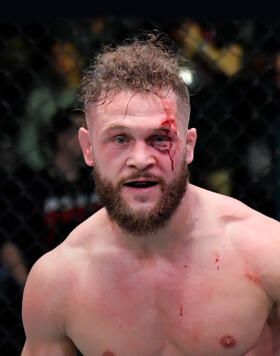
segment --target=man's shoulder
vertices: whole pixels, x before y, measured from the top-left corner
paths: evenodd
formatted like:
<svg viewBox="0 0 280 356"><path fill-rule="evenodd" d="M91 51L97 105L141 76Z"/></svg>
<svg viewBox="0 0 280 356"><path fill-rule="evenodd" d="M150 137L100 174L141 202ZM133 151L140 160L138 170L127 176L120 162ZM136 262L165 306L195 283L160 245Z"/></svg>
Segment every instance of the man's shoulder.
<svg viewBox="0 0 280 356"><path fill-rule="evenodd" d="M87 258L86 245L90 234L88 225L92 226L92 223L85 221L75 228L61 244L41 256L33 265L29 273L25 289L32 292L38 289L41 294L51 292L52 294L61 295L67 293L68 287L71 283L71 273L75 270L79 270L79 264ZM94 233L90 235L93 237Z"/></svg>
<svg viewBox="0 0 280 356"><path fill-rule="evenodd" d="M231 222L236 222L240 226L248 226L251 224L255 225L257 222L259 227L263 226L266 229L270 227L273 229L280 227L279 221L260 212L247 205L234 197L225 195L205 189L199 188L204 199L209 203L208 205L210 209L214 207L215 213L223 219L227 219Z"/></svg>
<svg viewBox="0 0 280 356"><path fill-rule="evenodd" d="M27 281L25 287L25 293L29 292L31 296L36 290L37 297L40 297L40 294L47 294L48 292L57 293L57 288L58 283L61 287L65 279L67 273L66 262L63 255L65 255L62 248L56 248L53 250L48 252L43 255L35 262L30 271L28 275ZM59 287L59 292L64 289Z"/></svg>
<svg viewBox="0 0 280 356"><path fill-rule="evenodd" d="M61 271L61 264L56 252L51 251L40 257L36 262L35 262L30 271L24 289L22 305L22 314L24 326L28 333L39 334L44 330L49 334L51 329L59 329L62 334L63 316L63 297L65 290L65 281L63 278L63 271ZM41 323L43 319L45 322Z"/></svg>
<svg viewBox="0 0 280 356"><path fill-rule="evenodd" d="M279 221L260 212L248 206L242 202L232 197L221 197L223 202L222 206L224 210L219 214L224 220L224 225L226 233L225 236L231 243L232 248L238 250L238 255L243 256L244 260L249 261L255 269L259 271L260 279L265 283L266 281L280 276L280 225Z"/></svg>
<svg viewBox="0 0 280 356"><path fill-rule="evenodd" d="M254 236L262 236L264 239L264 233L266 237L270 236L274 236L280 239L280 223L276 219L266 215L259 211L234 198L226 197L224 201L225 201L225 212L229 212L229 220L233 222L240 231L247 231L248 235L250 233Z"/></svg>
<svg viewBox="0 0 280 356"><path fill-rule="evenodd" d="M73 277L79 274L83 264L87 257L85 250L80 246L65 242L40 257L33 265L28 275L23 294L23 315L25 320L34 319L35 315L39 318L47 314L52 315L51 321L57 320L57 324L64 320L65 301L67 300L73 285Z"/></svg>
<svg viewBox="0 0 280 356"><path fill-rule="evenodd" d="M243 242L250 243L250 242L254 243L258 240L262 243L268 243L268 240L275 241L280 245L279 241L280 237L280 225L279 221L260 212L250 207L241 201L233 197L224 195L204 189L199 188L199 193L202 198L202 205L205 206L206 214L212 217L214 223L225 227L231 238L238 239L240 238Z"/></svg>

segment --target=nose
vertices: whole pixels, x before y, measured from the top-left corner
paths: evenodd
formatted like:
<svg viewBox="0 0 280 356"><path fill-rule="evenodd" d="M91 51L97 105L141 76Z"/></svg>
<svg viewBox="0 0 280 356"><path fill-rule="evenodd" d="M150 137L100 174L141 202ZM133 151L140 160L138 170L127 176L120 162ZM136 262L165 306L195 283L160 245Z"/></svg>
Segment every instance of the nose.
<svg viewBox="0 0 280 356"><path fill-rule="evenodd" d="M137 142L139 143L135 143L134 147L131 150L129 156L127 160L127 165L131 168L136 168L139 170L143 170L149 168L151 168L155 163L155 158L152 154L150 147L148 147L146 143L142 142Z"/></svg>

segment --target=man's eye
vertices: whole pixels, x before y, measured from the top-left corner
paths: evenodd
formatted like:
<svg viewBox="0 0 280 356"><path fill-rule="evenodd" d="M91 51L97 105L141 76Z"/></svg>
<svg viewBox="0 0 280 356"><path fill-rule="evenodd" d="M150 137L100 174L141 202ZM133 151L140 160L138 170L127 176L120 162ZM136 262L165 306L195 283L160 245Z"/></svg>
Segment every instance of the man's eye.
<svg viewBox="0 0 280 356"><path fill-rule="evenodd" d="M120 145L121 145L125 144L128 140L127 141L127 137L123 136L118 136L113 139L114 141L115 142Z"/></svg>
<svg viewBox="0 0 280 356"><path fill-rule="evenodd" d="M154 136L151 141L151 143L153 147L162 151L165 150L169 150L171 145L171 139L167 136Z"/></svg>
<svg viewBox="0 0 280 356"><path fill-rule="evenodd" d="M157 143L165 143L170 141L170 138L165 136L156 136L155 138L154 136L154 141Z"/></svg>
<svg viewBox="0 0 280 356"><path fill-rule="evenodd" d="M170 138L166 136L154 136L152 141L153 141L154 144L159 145L165 145L170 143Z"/></svg>

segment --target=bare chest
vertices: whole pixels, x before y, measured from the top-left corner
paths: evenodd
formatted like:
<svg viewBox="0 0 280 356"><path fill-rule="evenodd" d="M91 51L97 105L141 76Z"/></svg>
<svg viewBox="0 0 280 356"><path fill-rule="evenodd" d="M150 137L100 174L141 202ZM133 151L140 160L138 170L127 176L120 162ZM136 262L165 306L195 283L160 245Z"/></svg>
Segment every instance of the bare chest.
<svg viewBox="0 0 280 356"><path fill-rule="evenodd" d="M260 335L270 308L270 303L259 283L258 277L244 264L233 268L230 263L224 263L217 254L210 262L206 260L198 264L188 264L183 261L173 264L146 265L141 268L122 268L111 266L99 265L91 276L87 272L77 280L69 298L66 328L68 335L85 356L161 356L244 355L253 345Z"/></svg>

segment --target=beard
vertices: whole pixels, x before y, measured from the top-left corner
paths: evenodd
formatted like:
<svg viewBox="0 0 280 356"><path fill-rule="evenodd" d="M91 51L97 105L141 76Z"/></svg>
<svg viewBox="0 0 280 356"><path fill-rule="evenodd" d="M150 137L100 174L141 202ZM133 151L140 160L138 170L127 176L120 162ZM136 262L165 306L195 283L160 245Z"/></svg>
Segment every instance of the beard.
<svg viewBox="0 0 280 356"><path fill-rule="evenodd" d="M184 162L177 177L167 184L160 178L150 174L143 172L134 173L134 174L121 180L116 188L106 179L101 175L97 166L94 167L93 174L96 191L99 197L100 202L105 208L111 221L115 221L122 230L136 236L143 236L156 233L160 229L165 227L167 223L173 215L180 204L187 188L187 184L189 177L189 171L187 166ZM154 208L150 209L149 211L132 209L121 196L120 192L124 182L128 180L136 179L139 178L157 178L161 188L161 196Z"/></svg>

